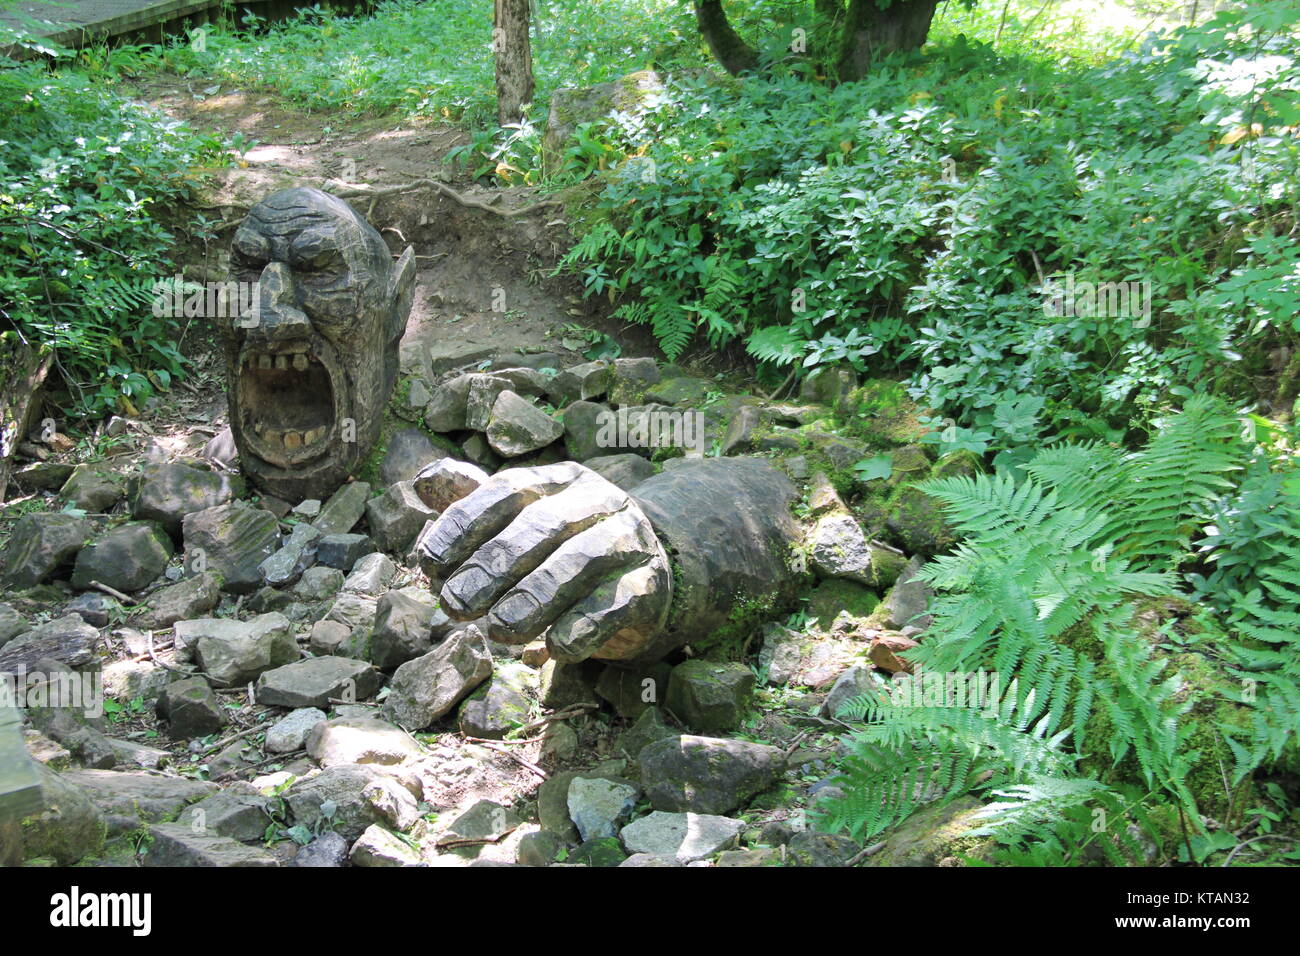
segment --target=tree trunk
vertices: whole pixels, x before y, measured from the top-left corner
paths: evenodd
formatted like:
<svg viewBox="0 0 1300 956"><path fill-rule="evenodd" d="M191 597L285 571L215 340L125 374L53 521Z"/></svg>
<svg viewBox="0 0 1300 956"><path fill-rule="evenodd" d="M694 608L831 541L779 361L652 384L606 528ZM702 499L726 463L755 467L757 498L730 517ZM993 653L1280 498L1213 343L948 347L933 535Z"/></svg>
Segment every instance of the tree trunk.
<svg viewBox="0 0 1300 956"><path fill-rule="evenodd" d="M850 0L842 35L838 68L841 80L861 79L875 61L892 53L916 50L924 43L939 0L896 0L883 10L877 6L876 0Z"/></svg>
<svg viewBox="0 0 1300 956"><path fill-rule="evenodd" d="M715 57L729 73L735 75L747 70L755 70L758 65L758 55L755 49L745 42L733 29L719 0L696 0L695 9L698 26Z"/></svg>
<svg viewBox="0 0 1300 956"><path fill-rule="evenodd" d="M498 104L498 122L502 125L517 123L522 119L525 105L532 101L534 86L529 33L530 0L494 0L493 48L495 63L495 75Z"/></svg>

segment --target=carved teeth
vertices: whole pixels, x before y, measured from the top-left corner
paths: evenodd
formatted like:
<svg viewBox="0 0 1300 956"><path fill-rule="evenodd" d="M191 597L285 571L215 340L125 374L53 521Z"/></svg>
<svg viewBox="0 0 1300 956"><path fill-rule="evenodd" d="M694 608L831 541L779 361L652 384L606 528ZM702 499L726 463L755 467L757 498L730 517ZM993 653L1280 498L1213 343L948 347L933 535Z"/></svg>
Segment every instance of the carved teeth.
<svg viewBox="0 0 1300 956"><path fill-rule="evenodd" d="M289 358L282 354L275 356L275 364L277 369L282 371L287 369L289 365Z"/></svg>
<svg viewBox="0 0 1300 956"><path fill-rule="evenodd" d="M283 434L281 431L273 429L267 429L264 434L264 438L270 443L275 444L283 444Z"/></svg>
<svg viewBox="0 0 1300 956"><path fill-rule="evenodd" d="M260 369L269 369L272 365L272 359L270 355L262 354L257 357L258 367Z"/></svg>
<svg viewBox="0 0 1300 956"><path fill-rule="evenodd" d="M302 447L302 434L296 431L286 431L284 435L283 441L285 449L294 450Z"/></svg>
<svg viewBox="0 0 1300 956"><path fill-rule="evenodd" d="M293 356L293 366L296 371L305 371L308 367L309 363L306 354L302 353L298 353Z"/></svg>
<svg viewBox="0 0 1300 956"><path fill-rule="evenodd" d="M303 440L305 445L312 445L324 438L326 431L325 426L319 426L304 433Z"/></svg>

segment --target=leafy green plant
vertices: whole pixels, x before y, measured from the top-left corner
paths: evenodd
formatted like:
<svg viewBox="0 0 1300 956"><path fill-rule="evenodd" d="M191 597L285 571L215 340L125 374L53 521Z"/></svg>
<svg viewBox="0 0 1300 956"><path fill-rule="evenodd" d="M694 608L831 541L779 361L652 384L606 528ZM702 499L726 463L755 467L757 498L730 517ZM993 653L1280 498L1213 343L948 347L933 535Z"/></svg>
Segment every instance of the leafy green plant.
<svg viewBox="0 0 1300 956"><path fill-rule="evenodd" d="M0 249L7 267L0 267L0 313L6 325L0 336L55 355L57 366L72 393L77 413L131 409L181 375L185 361L174 345L178 331L175 320L153 314L154 284L175 270L169 258L171 239L158 214L187 196L202 167L222 161L220 144L123 98L76 71L0 62L0 99L14 105L0 120Z"/></svg>
<svg viewBox="0 0 1300 956"><path fill-rule="evenodd" d="M853 702L844 715L867 720L865 728L853 736L841 786L844 796L828 802L823 823L868 837L895 823L922 803L979 788L1005 798L994 818L1026 825L1006 845L1025 849L1028 834L1055 820L1064 828L1043 852L1060 853L1075 844L1064 836L1083 821L1080 803L1127 800L1125 787L1139 787L1144 796L1121 813L1126 822L1165 804L1185 822L1184 850L1194 857L1212 843L1191 843L1190 832L1205 837L1193 781L1212 758L1191 746L1195 727L1187 715L1205 688L1188 690L1188 681L1140 630L1135 600L1174 594L1178 568L1189 560L1193 533L1222 491L1238 478L1249 452L1236 417L1212 399L1194 395L1179 414L1167 417L1144 447L1130 454L1095 444L1060 444L1042 451L1017 472L932 479L919 486L942 503L949 522L965 539L953 553L933 559L919 574L937 592L927 611L935 617L922 643L906 655L920 672L931 677L990 670L1011 684L994 708L917 707L916 700L866 697ZM1241 626L1242 635L1270 648L1271 671L1255 707L1246 692L1235 696L1248 720L1214 725L1237 759L1233 780L1238 782L1294 744L1297 708L1295 629L1293 571L1274 562L1252 568L1279 607L1271 612L1249 604L1260 631ZM1219 656L1244 661L1239 642L1218 640L1213 649ZM1101 780L1079 772L1078 763L1112 768L1113 779ZM1113 833L1102 854L1124 852ZM1291 550L1289 535L1278 541L1283 557ZM1225 772L1215 764L1212 780Z"/></svg>

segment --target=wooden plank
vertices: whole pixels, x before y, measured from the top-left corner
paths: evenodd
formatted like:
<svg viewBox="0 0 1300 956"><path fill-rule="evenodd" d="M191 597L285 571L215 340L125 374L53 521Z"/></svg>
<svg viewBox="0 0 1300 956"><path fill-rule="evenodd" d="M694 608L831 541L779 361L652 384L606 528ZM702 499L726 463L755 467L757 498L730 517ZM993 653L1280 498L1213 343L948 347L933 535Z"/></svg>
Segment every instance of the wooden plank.
<svg viewBox="0 0 1300 956"><path fill-rule="evenodd" d="M13 706L0 706L0 822L12 822L42 809L42 803L39 780L32 760L27 751L21 732L21 723L18 711Z"/></svg>

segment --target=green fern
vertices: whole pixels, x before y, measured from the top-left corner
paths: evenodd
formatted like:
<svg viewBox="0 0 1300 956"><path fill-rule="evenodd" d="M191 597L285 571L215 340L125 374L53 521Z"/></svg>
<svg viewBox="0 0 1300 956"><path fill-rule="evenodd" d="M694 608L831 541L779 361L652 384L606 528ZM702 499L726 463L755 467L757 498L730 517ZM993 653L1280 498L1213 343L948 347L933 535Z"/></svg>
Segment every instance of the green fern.
<svg viewBox="0 0 1300 956"><path fill-rule="evenodd" d="M1069 827L1075 796L1099 792L1100 783L1070 776L1073 761L1087 754L1103 754L1113 766L1129 760L1149 792L1174 805L1199 827L1196 802L1185 781L1200 755L1189 750L1190 726L1184 718L1191 704L1183 676L1171 670L1133 621L1133 598L1174 594L1174 569L1187 558L1189 537L1247 459L1236 418L1219 404L1199 396L1163 425L1146 447L1127 455L1099 444L1057 445L1034 457L1020 478L1007 473L931 480L920 487L942 504L951 526L966 540L952 553L933 559L918 575L937 592L928 609L935 620L908 659L924 672L945 674L991 668L1014 681L1004 705L992 717L950 708L899 708L871 699L854 703L845 716L867 722L854 738L842 785L845 796L829 802L827 823L868 837L902 819L922 801L950 799L965 790L973 772L992 771L987 784L1053 810L1034 825L1054 819ZM1240 599L1246 632L1262 644L1285 644L1295 662L1293 639L1300 603L1300 536L1276 535L1277 565L1260 575L1259 588ZM1259 764L1264 753L1277 753L1287 737L1278 721L1256 714L1252 733L1230 736L1240 774ZM1300 705L1294 682L1270 679L1293 730ZM1094 710L1104 715L1108 739L1090 742L1085 733ZM1123 839L1109 841L1102 852L1122 854Z"/></svg>

